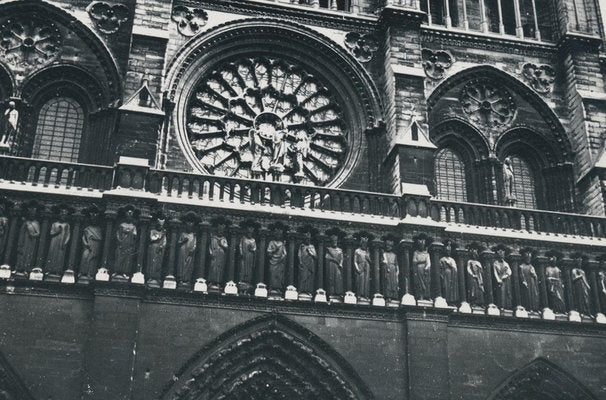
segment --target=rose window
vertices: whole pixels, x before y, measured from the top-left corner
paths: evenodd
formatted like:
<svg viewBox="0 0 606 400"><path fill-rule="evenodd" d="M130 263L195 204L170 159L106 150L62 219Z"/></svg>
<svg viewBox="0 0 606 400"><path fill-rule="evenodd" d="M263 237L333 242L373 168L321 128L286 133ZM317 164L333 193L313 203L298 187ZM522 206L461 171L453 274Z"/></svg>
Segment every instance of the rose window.
<svg viewBox="0 0 606 400"><path fill-rule="evenodd" d="M340 168L347 151L347 129L339 106L321 81L300 67L278 59L258 58L244 58L221 66L205 75L196 85L188 102L186 118L187 137L194 153L201 166L212 174L219 175L318 185L323 185L329 182Z"/></svg>
<svg viewBox="0 0 606 400"><path fill-rule="evenodd" d="M478 125L490 128L502 126L511 122L515 116L516 106L511 95L505 88L499 87L490 82L481 80L473 80L466 84L461 95L461 101L463 110L470 120Z"/></svg>
<svg viewBox="0 0 606 400"><path fill-rule="evenodd" d="M11 63L17 65L23 62L30 65L33 65L47 62L57 55L61 46L62 40L60 32L57 26L51 22L33 17L25 19L7 19L0 27L0 56L3 52L5 58Z"/></svg>

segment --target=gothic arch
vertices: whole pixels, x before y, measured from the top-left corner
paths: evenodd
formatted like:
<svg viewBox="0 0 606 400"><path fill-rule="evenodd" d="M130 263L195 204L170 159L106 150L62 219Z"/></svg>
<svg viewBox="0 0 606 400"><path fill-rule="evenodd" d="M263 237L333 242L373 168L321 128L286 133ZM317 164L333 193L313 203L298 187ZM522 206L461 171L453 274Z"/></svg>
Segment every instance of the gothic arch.
<svg viewBox="0 0 606 400"><path fill-rule="evenodd" d="M35 400L20 378L10 365L2 353L0 353L0 400Z"/></svg>
<svg viewBox="0 0 606 400"><path fill-rule="evenodd" d="M0 101L4 100L14 95L14 79L12 74L9 69L5 67L1 62L0 65Z"/></svg>
<svg viewBox="0 0 606 400"><path fill-rule="evenodd" d="M194 87L201 77L221 63L253 53L257 56L280 57L302 67L313 76L320 77L338 103L348 125L347 154L341 162L340 168L326 184L330 186L339 186L347 181L361 157L363 145L366 140L363 133L380 125L383 113L380 97L371 77L362 65L344 49L330 39L311 29L295 23L285 23L279 20L266 18L251 18L227 23L218 26L192 39L182 47L170 61L165 86L169 98L175 101L175 128L180 145L190 164L200 170L208 172L198 161L186 137L185 119L187 102L191 95Z"/></svg>
<svg viewBox="0 0 606 400"><path fill-rule="evenodd" d="M449 147L457 150L470 164L474 161L488 158L490 151L489 146L484 136L474 127L457 117L454 117L445 121L441 122L434 128L430 129L430 138L433 143L440 148L445 147Z"/></svg>
<svg viewBox="0 0 606 400"><path fill-rule="evenodd" d="M518 370L513 372L504 382L500 384L488 398L488 400L595 400L596 398L577 380L567 372L543 358L538 358Z"/></svg>
<svg viewBox="0 0 606 400"><path fill-rule="evenodd" d="M498 158L502 159L506 154L514 152L520 152L526 154L534 162L536 167L544 168L569 161L567 156L561 153L558 148L556 143L530 127L518 126L507 131L500 136L497 142L495 151Z"/></svg>
<svg viewBox="0 0 606 400"><path fill-rule="evenodd" d="M549 128L552 143L557 143L557 148L560 156L569 160L572 158L572 146L563 126L554 112L537 93L522 81L508 73L489 65L483 65L465 69L455 74L443 82L437 87L433 91L428 98L427 102L430 115L433 108L444 95L451 89L472 79L479 79L486 78L499 80L505 82L506 86L530 104L539 115Z"/></svg>
<svg viewBox="0 0 606 400"><path fill-rule="evenodd" d="M292 399L296 398L349 399L372 399L372 394L349 364L325 342L308 330L283 316L274 314L250 320L224 333L194 355L176 375L177 379L166 387L161 398L167 400L246 399Z"/></svg>
<svg viewBox="0 0 606 400"><path fill-rule="evenodd" d="M40 14L46 19L56 21L68 27L87 45L96 56L107 80L107 86L104 90L105 107L110 102L121 98L122 88L122 82L120 73L115 59L102 39L93 31L71 14L62 9L43 0L24 0L16 2L10 2L0 5L0 13L3 15L20 14ZM20 92L19 88L15 88L16 94Z"/></svg>

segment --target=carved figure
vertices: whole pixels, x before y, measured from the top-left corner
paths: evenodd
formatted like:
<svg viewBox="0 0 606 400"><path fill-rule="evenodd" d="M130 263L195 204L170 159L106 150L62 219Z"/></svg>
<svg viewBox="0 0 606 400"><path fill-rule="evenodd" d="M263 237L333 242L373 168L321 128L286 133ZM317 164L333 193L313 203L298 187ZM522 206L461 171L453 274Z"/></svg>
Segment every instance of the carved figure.
<svg viewBox="0 0 606 400"><path fill-rule="evenodd" d="M284 286L284 279L287 254L286 244L284 240L285 227L278 223L272 225L272 239L269 243L266 252L267 250L270 280L270 288L277 291L281 291Z"/></svg>
<svg viewBox="0 0 606 400"><path fill-rule="evenodd" d="M137 235L137 228L135 222L135 210L130 206L124 209L124 219L119 225L116 231L116 245L114 261L114 265L112 277L115 279L125 279L127 280L132 270L134 259L136 253Z"/></svg>
<svg viewBox="0 0 606 400"><path fill-rule="evenodd" d="M414 238L415 248L412 259L413 275L413 279L415 294L418 300L430 299L431 296L430 291L430 275L431 263L430 256L427 249L431 241L429 237L423 233L421 233Z"/></svg>
<svg viewBox="0 0 606 400"><path fill-rule="evenodd" d="M545 270L545 275L546 281L548 302L550 307L554 312L565 313L566 309L564 298L564 285L562 280L560 267L557 267L557 262L561 257L561 253L551 250L546 253L548 260L548 265Z"/></svg>
<svg viewBox="0 0 606 400"><path fill-rule="evenodd" d="M17 137L18 133L19 113L17 109L14 101L9 101L8 106L4 113L4 128L2 132L2 136L0 139L0 147L5 147L9 146L11 139Z"/></svg>
<svg viewBox="0 0 606 400"><path fill-rule="evenodd" d="M532 250L528 248L521 250L522 258L522 262L519 267L521 287L520 288L522 305L527 309L537 311L540 309L539 296L538 277L534 267L531 263L532 261Z"/></svg>
<svg viewBox="0 0 606 400"><path fill-rule="evenodd" d="M555 71L550 65L538 65L531 63L525 63L522 68L522 73L524 77L537 92L545 95L551 91L553 82L555 81Z"/></svg>
<svg viewBox="0 0 606 400"><path fill-rule="evenodd" d="M101 254L101 245L103 238L101 227L99 225L99 221L100 211L96 206L92 206L83 212L87 218L88 223L84 229L82 235L82 253L80 261L79 276L86 279L94 276L99 265Z"/></svg>
<svg viewBox="0 0 606 400"><path fill-rule="evenodd" d="M383 294L386 299L397 299L399 296L399 267L396 254L393 250L394 242L394 238L390 236L385 238L385 248L382 253L381 264L380 262L383 290Z"/></svg>
<svg viewBox="0 0 606 400"><path fill-rule="evenodd" d="M276 129L273 133L271 140L272 146L272 151L271 168L281 173L284 169L284 165L287 148L287 144L285 140L286 131L282 129Z"/></svg>
<svg viewBox="0 0 606 400"><path fill-rule="evenodd" d="M495 282L496 302L499 307L503 309L512 309L512 294L511 279L512 271L509 265L505 259L507 248L501 244L492 249L496 252L496 257L493 263L493 271Z"/></svg>
<svg viewBox="0 0 606 400"><path fill-rule="evenodd" d="M295 135L296 142L294 146L294 149L296 156L297 171L295 175L299 177L304 177L304 161L308 156L310 149L311 140L305 131L301 130Z"/></svg>
<svg viewBox="0 0 606 400"><path fill-rule="evenodd" d="M369 238L367 234L360 234L360 242L359 246L354 253L354 267L356 275L355 281L356 287L356 294L362 298L369 298L370 294L370 252L368 246Z"/></svg>
<svg viewBox="0 0 606 400"><path fill-rule="evenodd" d="M164 261L167 239L165 225L165 216L159 213L154 216L153 223L149 233L149 244L147 254L147 283L151 286L159 286L162 279L162 269Z"/></svg>
<svg viewBox="0 0 606 400"><path fill-rule="evenodd" d="M246 221L244 224L245 232L240 239L239 247L238 247L240 256L239 283L252 284L253 282L253 275L255 263L255 259L257 254L257 244L254 236L256 225L253 221Z"/></svg>
<svg viewBox="0 0 606 400"><path fill-rule="evenodd" d="M4 254L6 241L8 236L9 224L9 220L7 216L7 204L0 199L0 262L2 262L4 258Z"/></svg>
<svg viewBox="0 0 606 400"><path fill-rule="evenodd" d="M357 59L362 62L367 62L371 60L375 51L379 48L377 39L371 34L361 34L357 32L348 32L345 37L345 45L356 58Z"/></svg>
<svg viewBox="0 0 606 400"><path fill-rule="evenodd" d="M298 252L298 272L299 284L298 289L300 293L312 294L314 290L314 281L317 256L317 252L315 247L312 242L312 229L308 227L303 231L303 241L299 247Z"/></svg>
<svg viewBox="0 0 606 400"><path fill-rule="evenodd" d="M343 264L344 258L342 249L338 245L339 235L333 232L330 236L330 243L326 249L325 259L328 275L328 291L329 295L339 296L344 294L343 285Z"/></svg>
<svg viewBox="0 0 606 400"><path fill-rule="evenodd" d="M579 253L575 253L570 256L574 259L575 265L571 272L572 278L572 286L574 301L577 310L580 314L591 315L590 304L590 286L583 268L583 264L587 259L586 255Z"/></svg>
<svg viewBox="0 0 606 400"><path fill-rule="evenodd" d="M58 276L63 273L67 248L71 238L71 230L70 225L67 221L67 217L70 211L66 206L60 206L58 209L58 220L51 224L50 233L50 241L46 263L46 272L52 276Z"/></svg>
<svg viewBox="0 0 606 400"><path fill-rule="evenodd" d="M38 204L34 202L30 202L27 206L27 213L19 231L17 258L15 267L17 275L24 275L29 273L35 266L39 240L41 232L40 225L38 218Z"/></svg>
<svg viewBox="0 0 606 400"><path fill-rule="evenodd" d="M446 240L444 243L445 256L440 259L440 282L442 295L448 303L455 303L458 299L458 287L457 266L456 262L452 256L454 245L452 241Z"/></svg>
<svg viewBox="0 0 606 400"><path fill-rule="evenodd" d="M188 212L184 217L182 221L186 225L180 234L177 244L178 248L177 257L177 266L176 271L179 284L186 286L190 284L192 278L195 256L195 252L197 244L197 237L195 231L195 224L199 223L199 218L194 212Z"/></svg>
<svg viewBox="0 0 606 400"><path fill-rule="evenodd" d="M214 220L215 228L210 238L209 252L210 258L208 277L209 281L213 284L219 285L223 283L224 272L226 264L226 255L229 245L225 236L225 232L227 224L226 220L222 218L218 218Z"/></svg>
<svg viewBox="0 0 606 400"><path fill-rule="evenodd" d="M467 264L467 273L469 277L470 286L469 289L469 300L472 305L481 306L484 304L484 296L485 290L483 280L484 269L479 259L479 252L481 251L481 247L477 243L473 243L468 247L470 254Z"/></svg>
<svg viewBox="0 0 606 400"><path fill-rule="evenodd" d="M508 206L515 206L516 198L514 192L514 188L515 178L511 161L510 157L506 157L503 163L503 176L504 192L505 204Z"/></svg>
<svg viewBox="0 0 606 400"><path fill-rule="evenodd" d="M597 275L598 281L598 291L599 291L602 298L606 299L606 270L602 266L598 272L598 277Z"/></svg>

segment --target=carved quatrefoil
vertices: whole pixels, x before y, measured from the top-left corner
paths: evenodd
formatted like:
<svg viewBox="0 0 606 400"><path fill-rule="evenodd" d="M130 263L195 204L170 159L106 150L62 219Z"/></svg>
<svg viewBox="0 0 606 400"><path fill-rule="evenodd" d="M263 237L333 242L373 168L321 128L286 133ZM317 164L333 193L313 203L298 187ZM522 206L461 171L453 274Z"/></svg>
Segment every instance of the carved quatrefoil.
<svg viewBox="0 0 606 400"><path fill-rule="evenodd" d="M441 50L435 51L428 49L422 49L422 54L423 66L426 76L432 79L438 80L443 78L446 70L450 68L453 63L453 57L446 51Z"/></svg>
<svg viewBox="0 0 606 400"><path fill-rule="evenodd" d="M35 17L30 16L26 18L20 17L7 19L0 27L0 57L13 66L37 66L48 63L58 54L62 44L62 36L59 29L54 23Z"/></svg>
<svg viewBox="0 0 606 400"><path fill-rule="evenodd" d="M522 69L522 73L524 77L534 90L542 94L546 94L551 91L552 85L555 80L555 71L550 65L537 65L533 63L525 63Z"/></svg>
<svg viewBox="0 0 606 400"><path fill-rule="evenodd" d="M371 60L374 52L378 49L378 43L374 35L370 34L362 34L355 32L349 32L345 37L345 44L353 55L361 62L367 62Z"/></svg>
<svg viewBox="0 0 606 400"><path fill-rule="evenodd" d="M129 11L127 7L121 4L111 4L99 1L90 4L88 8L88 13L98 30L106 34L112 34L117 32L120 28L129 18Z"/></svg>
<svg viewBox="0 0 606 400"><path fill-rule="evenodd" d="M466 84L461 93L460 101L464 112L471 121L478 126L490 128L496 128L504 126L510 123L515 116L517 107L510 93L503 87L487 79L473 79Z"/></svg>
<svg viewBox="0 0 606 400"><path fill-rule="evenodd" d="M208 17L207 13L203 10L198 8L192 8L178 5L173 8L172 19L177 25L178 30L182 35L190 37L198 33L202 27L206 24Z"/></svg>

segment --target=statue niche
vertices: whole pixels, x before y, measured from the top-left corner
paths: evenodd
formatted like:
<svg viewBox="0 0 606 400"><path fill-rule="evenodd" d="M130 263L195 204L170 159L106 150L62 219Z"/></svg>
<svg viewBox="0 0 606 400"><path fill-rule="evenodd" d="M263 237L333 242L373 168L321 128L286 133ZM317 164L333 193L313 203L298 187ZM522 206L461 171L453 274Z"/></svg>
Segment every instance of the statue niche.
<svg viewBox="0 0 606 400"><path fill-rule="evenodd" d="M65 265L65 260L66 254L71 237L71 227L67 220L68 215L73 214L73 210L64 205L60 205L55 209L56 221L51 224L50 233L50 241L46 261L46 266L45 271L48 277L60 277L63 273Z"/></svg>
<svg viewBox="0 0 606 400"><path fill-rule="evenodd" d="M415 249L412 256L413 278L416 300L428 300L431 298L430 289L430 279L431 261L429 253L427 249L432 240L426 234L422 233L413 238Z"/></svg>
<svg viewBox="0 0 606 400"><path fill-rule="evenodd" d="M474 242L468 246L469 255L469 259L467 263L466 269L469 281L469 301L471 305L478 306L484 306L485 290L483 278L484 269L480 261L479 254L483 249L479 244Z"/></svg>
<svg viewBox="0 0 606 400"><path fill-rule="evenodd" d="M444 247L445 255L440 258L440 282L442 295L449 304L455 304L458 300L458 287L457 266L456 262L452 256L454 250L457 246L450 240L444 240Z"/></svg>
<svg viewBox="0 0 606 400"><path fill-rule="evenodd" d="M112 279L116 281L120 281L124 282L128 281L135 259L137 240L138 235L136 223L136 218L139 213L134 207L129 205L119 211L118 216L121 220L116 230L115 235L116 240Z"/></svg>
<svg viewBox="0 0 606 400"><path fill-rule="evenodd" d="M325 260L328 277L328 293L331 299L338 300L344 293L343 286L343 267L344 257L342 249L339 246L339 240L344 236L343 232L337 229L332 229L327 232L330 241L325 251Z"/></svg>
<svg viewBox="0 0 606 400"><path fill-rule="evenodd" d="M162 268L164 263L165 253L167 242L167 237L165 224L166 222L166 218L164 214L160 212L154 212L152 215L152 225L149 234L149 243L147 253L147 268L146 272L147 280L147 286L157 288L161 287L162 277Z"/></svg>
<svg viewBox="0 0 606 400"><path fill-rule="evenodd" d="M303 238L298 250L298 287L299 293L310 295L314 294L315 278L315 272L318 255L317 254L316 248L312 242L315 233L315 229L309 226L305 226L301 230Z"/></svg>
<svg viewBox="0 0 606 400"><path fill-rule="evenodd" d="M40 207L37 202L31 201L25 205L26 210L26 214L24 218L19 231L17 253L17 257L15 267L17 277L24 277L31 272L34 267L41 272L40 268L36 266L36 259L41 231L40 223L38 219L38 215Z"/></svg>
<svg viewBox="0 0 606 400"><path fill-rule="evenodd" d="M196 225L200 222L200 218L195 212L188 212L183 216L181 220L184 224L184 227L179 236L177 243L177 262L176 269L178 284L181 287L190 287L193 273L195 257L195 252L197 244Z"/></svg>
<svg viewBox="0 0 606 400"><path fill-rule="evenodd" d="M256 230L258 229L258 225L255 221L247 220L242 223L242 228L244 229L244 233L241 237L239 242L238 249L240 258L238 283L241 292L249 294L253 283L253 276L255 269L255 262L257 255L257 243L255 237Z"/></svg>
<svg viewBox="0 0 606 400"><path fill-rule="evenodd" d="M529 248L525 248L520 251L522 258L522 262L519 266L520 274L520 282L521 284L520 289L522 305L528 310L535 311L539 311L540 307L539 298L538 276L532 264L533 251Z"/></svg>
<svg viewBox="0 0 606 400"><path fill-rule="evenodd" d="M82 242L82 252L80 262L78 281L80 283L88 283L95 275L101 259L101 246L103 239L102 229L100 225L100 219L101 211L95 206L91 206L84 211L84 216L87 223L83 231L81 240Z"/></svg>
<svg viewBox="0 0 606 400"><path fill-rule="evenodd" d="M391 235L386 235L383 239L385 246L384 250L382 251L381 258L380 267L382 286L382 293L386 300L397 300L399 297L399 267L396 253L392 250L394 249L395 237Z"/></svg>
<svg viewBox="0 0 606 400"><path fill-rule="evenodd" d="M223 283L224 272L225 270L229 245L228 241L225 235L226 228L229 224L228 220L222 217L216 217L211 222L213 228L210 239L209 250L209 254L210 258L209 263L208 279L211 284L211 287L216 290L220 288Z"/></svg>
<svg viewBox="0 0 606 400"><path fill-rule="evenodd" d="M267 255L269 270L269 288L275 293L281 293L284 287L285 270L286 266L287 252L286 243L284 239L287 228L281 222L277 222L270 225L270 227L272 237L268 244L266 251Z"/></svg>

